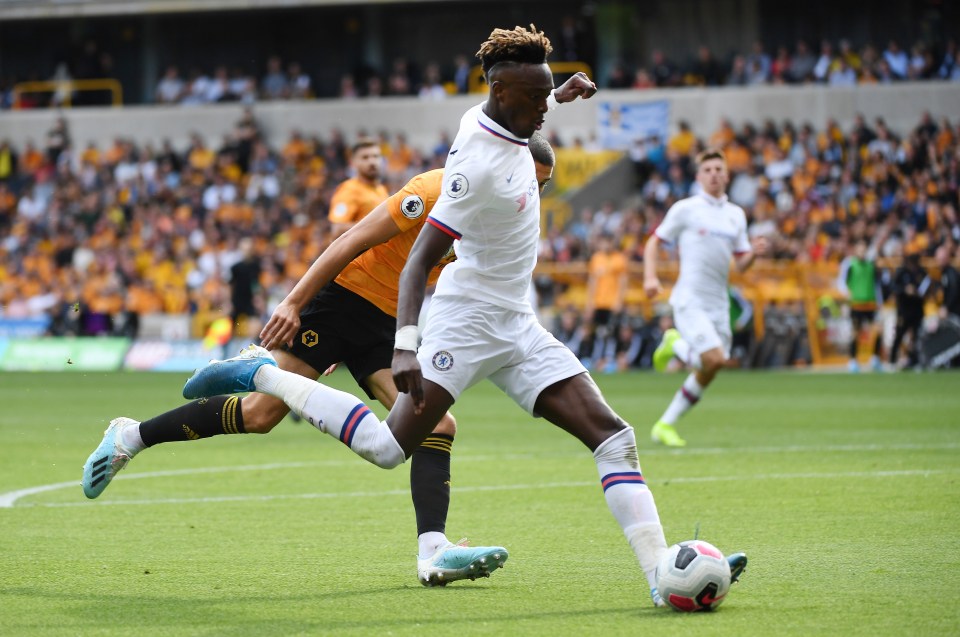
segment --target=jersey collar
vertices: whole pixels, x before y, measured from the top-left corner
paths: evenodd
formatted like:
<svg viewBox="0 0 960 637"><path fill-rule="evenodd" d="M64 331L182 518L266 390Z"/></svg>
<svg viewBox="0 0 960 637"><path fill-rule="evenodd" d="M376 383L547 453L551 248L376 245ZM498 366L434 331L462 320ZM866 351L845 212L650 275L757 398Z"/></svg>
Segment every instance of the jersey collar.
<svg viewBox="0 0 960 637"><path fill-rule="evenodd" d="M725 194L721 195L721 197L717 198L710 195L706 191L702 191L698 194L709 203L714 206L721 207L728 201L728 196Z"/></svg>
<svg viewBox="0 0 960 637"><path fill-rule="evenodd" d="M497 123L484 113L482 106L478 110L478 124L485 130L495 136L517 145L522 146L527 146L529 141L525 138L519 138Z"/></svg>

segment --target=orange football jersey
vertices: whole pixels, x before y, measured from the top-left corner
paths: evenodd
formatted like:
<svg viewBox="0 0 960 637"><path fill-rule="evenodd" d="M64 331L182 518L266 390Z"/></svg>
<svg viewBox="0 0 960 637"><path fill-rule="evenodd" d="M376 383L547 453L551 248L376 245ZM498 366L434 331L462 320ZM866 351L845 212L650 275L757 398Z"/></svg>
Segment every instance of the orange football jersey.
<svg viewBox="0 0 960 637"><path fill-rule="evenodd" d="M337 283L366 299L391 316L396 316L399 290L399 278L410 251L429 213L434 206L441 192L443 169L436 169L416 176L387 200L388 212L402 232L385 243L372 247L352 261L336 279ZM456 258L452 248L429 274L428 285L433 285L439 276L441 269Z"/></svg>
<svg viewBox="0 0 960 637"><path fill-rule="evenodd" d="M371 186L354 177L341 183L335 191L331 200L328 218L333 223L356 223L388 197L389 193L383 184Z"/></svg>

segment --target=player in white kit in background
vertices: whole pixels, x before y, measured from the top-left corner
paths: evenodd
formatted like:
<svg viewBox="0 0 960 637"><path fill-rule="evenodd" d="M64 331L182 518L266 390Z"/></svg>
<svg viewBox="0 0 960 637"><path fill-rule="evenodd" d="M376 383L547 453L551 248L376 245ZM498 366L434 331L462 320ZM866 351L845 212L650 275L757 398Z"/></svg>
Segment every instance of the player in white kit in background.
<svg viewBox="0 0 960 637"><path fill-rule="evenodd" d="M490 87L488 100L466 112L444 168L444 189L415 243L401 275L393 372L400 396L383 423L356 397L276 368L265 350L249 349L243 356L201 367L184 388L185 397L253 390L277 396L320 430L339 439L359 455L384 469L403 464L465 389L487 377L529 412L541 416L575 436L593 452L606 501L637 557L649 584L654 605L665 605L656 590L656 566L667 547L655 502L641 474L633 429L612 410L576 356L540 325L527 298L539 241L539 194L534 166L527 143L552 105L594 95L597 87L580 73L554 92L552 73L545 60L552 48L543 33L518 27L512 30L495 29L477 54ZM416 327L429 271L454 244L458 258L440 276L418 353ZM744 554L730 556L732 579L736 580L746 563Z"/></svg>
<svg viewBox="0 0 960 637"><path fill-rule="evenodd" d="M696 180L702 190L700 194L676 202L668 211L663 221L647 241L644 252L644 290L649 299L656 297L662 290L657 271L660 242L675 244L679 250L680 274L670 296L676 329L667 330L654 356L654 366L663 369L673 356L694 370L685 380L662 416L652 428L651 437L655 442L678 447L686 444L674 428L677 420L697 403L705 390L728 359L732 341L728 293L730 261L732 257L739 272L751 266L756 255L767 252L767 239L757 238L752 246L748 238L746 215L740 207L729 202L725 193L729 180L725 157L720 150L708 150L698 155Z"/></svg>

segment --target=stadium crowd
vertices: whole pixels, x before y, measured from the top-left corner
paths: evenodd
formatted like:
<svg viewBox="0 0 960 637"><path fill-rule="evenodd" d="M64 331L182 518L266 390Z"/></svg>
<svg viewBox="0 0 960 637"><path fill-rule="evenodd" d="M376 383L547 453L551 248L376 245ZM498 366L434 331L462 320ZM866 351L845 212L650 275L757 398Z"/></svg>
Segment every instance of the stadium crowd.
<svg viewBox="0 0 960 637"><path fill-rule="evenodd" d="M331 240L327 212L332 189L349 175L349 144L344 133L335 129L326 136L294 132L281 148L271 148L261 136L252 110L248 108L229 137L215 148L196 133L187 149L174 149L169 142L140 146L120 137L107 147L74 147L66 121L58 119L41 146L0 143L0 317L52 316L52 334L136 333L137 317L150 312L229 315L231 268L245 259L258 261L260 277L251 284L257 310L265 316ZM805 262L841 261L859 238L869 242L880 258L909 254L932 256L941 245L955 259L960 236L957 187L960 180L960 122L927 115L910 131L891 131L881 119L869 123L861 117L847 131L831 120L819 129L808 123L723 124L705 139L698 138L684 122L669 140L647 139L631 153L638 179L633 197L578 211L566 226L549 228L540 249L542 262L594 261L600 253L616 254L625 263L642 260L642 245L674 201L692 193L694 156L708 145L724 149L732 176L729 197L747 210L750 234L770 237L774 258ZM417 172L442 165L450 141L444 136L426 153L409 147L403 135L380 134L388 190L394 191ZM642 322L638 315L610 323L610 333L620 330L620 345L591 345L584 358L602 358L605 365L632 366L649 359L650 347L637 348L635 334ZM571 327L589 323L562 311L557 315ZM610 314L619 317L623 302L614 298ZM645 326L654 343L661 325ZM541 285L546 303L556 290ZM602 309L588 298L587 311Z"/></svg>
<svg viewBox="0 0 960 637"><path fill-rule="evenodd" d="M819 51L812 50L805 39L796 42L793 48L780 43L773 54L759 41L754 43L749 53L732 52L721 60L705 44L698 47L696 56L685 64L674 63L660 50L652 50L648 65L632 69L623 63L615 64L608 82L608 88L646 88L689 86L746 86L818 83L834 86L850 86L861 84L930 80L960 81L960 63L956 42L951 40L944 47L934 47L919 41L907 51L895 40L890 40L884 49L867 42L859 50L846 38L835 43L825 39L820 44Z"/></svg>
<svg viewBox="0 0 960 637"><path fill-rule="evenodd" d="M846 38L836 41L822 40L817 51L802 38L791 47L780 43L773 51L757 40L748 53L733 51L721 56L702 44L691 60L673 61L661 50L652 50L646 64L634 67L622 61L614 63L606 78L605 87L642 89L690 86L747 86L818 83L834 86L928 80L960 81L960 61L956 40L938 47L919 40L907 49L891 39L884 48L868 42L857 48ZM471 68L467 55L458 55L446 65L432 59L425 62L399 57L392 60L386 69L367 68L343 74L335 91L317 86L309 68L304 68L298 60L284 60L277 54L270 56L259 73L239 66L193 64L185 75L174 63L166 67L152 94L154 103L194 105L223 102L253 103L257 101L337 97L345 99L419 95L422 99L443 99L448 93L468 93ZM113 77L113 57L89 39L72 59L60 61L46 77L34 71L28 79L76 79ZM566 30L575 28L565 23L558 41L571 43L562 47L562 60L593 60L581 38L565 37ZM19 108L61 104L64 95L57 92L49 95L26 94L20 98ZM20 80L5 77L0 83L0 110L14 106L13 86ZM73 96L73 105L102 103L100 95L85 96L80 93Z"/></svg>

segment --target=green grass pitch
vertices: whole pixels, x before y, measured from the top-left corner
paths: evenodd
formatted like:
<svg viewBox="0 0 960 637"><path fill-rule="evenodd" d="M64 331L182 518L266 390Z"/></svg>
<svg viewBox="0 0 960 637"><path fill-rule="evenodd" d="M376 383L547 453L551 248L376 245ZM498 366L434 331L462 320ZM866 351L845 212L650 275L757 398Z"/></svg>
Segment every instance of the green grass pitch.
<svg viewBox="0 0 960 637"><path fill-rule="evenodd" d="M0 374L0 636L105 635L643 635L748 637L755 635L947 635L960 633L960 607L951 596L960 589L960 377L957 373L878 375L735 372L723 374L681 425L690 446L677 452L651 446L646 434L683 378L642 373L597 378L610 404L636 427L644 475L654 491L669 543L692 538L695 530L725 551L746 550L751 566L716 613L685 615L651 607L645 580L604 502L592 457L578 442L541 420L531 419L487 382L468 391L455 409L460 428L453 454L453 499L447 530L451 539L507 546L511 559L491 578L425 590L415 578L415 526L405 466L389 473L367 464L309 426L286 421L269 436L235 436L163 445L139 455L97 501L86 501L79 486L82 465L112 416L145 418L177 405L185 374ZM331 382L355 392L345 373Z"/></svg>

